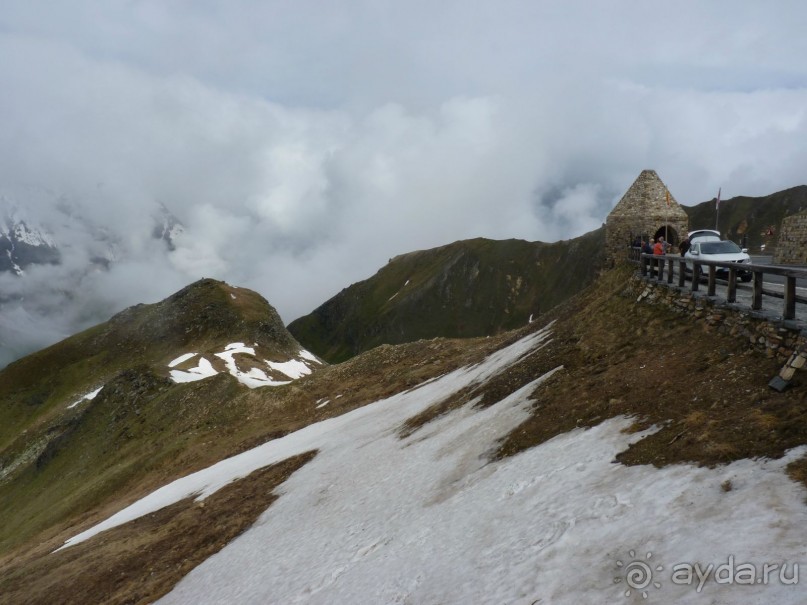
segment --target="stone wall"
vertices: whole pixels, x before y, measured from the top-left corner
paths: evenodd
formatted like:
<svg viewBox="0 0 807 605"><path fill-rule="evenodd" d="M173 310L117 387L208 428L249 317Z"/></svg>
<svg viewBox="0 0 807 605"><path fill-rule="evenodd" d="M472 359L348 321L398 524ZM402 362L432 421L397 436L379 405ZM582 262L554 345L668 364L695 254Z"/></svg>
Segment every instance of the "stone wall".
<svg viewBox="0 0 807 605"><path fill-rule="evenodd" d="M792 264L807 265L807 212L788 216L782 221L773 260L774 264Z"/></svg>
<svg viewBox="0 0 807 605"><path fill-rule="evenodd" d="M803 351L807 350L807 332L801 322L782 320L762 311L758 312L722 301L699 292L693 292L687 287L683 288L636 275L630 282L630 294L638 304L662 305L701 324L707 332L712 330L745 340L752 346L770 358L776 358L796 367L803 367L805 360Z"/></svg>
<svg viewBox="0 0 807 605"><path fill-rule="evenodd" d="M658 231L665 232L665 225L669 226L669 239L675 246L682 240L684 235L688 232L688 219L674 218L668 219L661 217L650 215L642 217L628 216L617 216L609 215L606 224L606 248L608 252L609 265L612 265L614 260L623 260L627 256L623 253L630 242L637 236L645 236L654 237Z"/></svg>

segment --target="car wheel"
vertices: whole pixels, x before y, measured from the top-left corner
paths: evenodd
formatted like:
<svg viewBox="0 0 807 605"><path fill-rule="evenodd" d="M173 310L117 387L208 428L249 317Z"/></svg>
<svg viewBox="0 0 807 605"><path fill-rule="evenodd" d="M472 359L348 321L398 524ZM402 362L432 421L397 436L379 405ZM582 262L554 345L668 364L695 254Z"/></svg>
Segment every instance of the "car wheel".
<svg viewBox="0 0 807 605"><path fill-rule="evenodd" d="M739 276L742 282L746 282L746 283L751 281L753 277L752 274L744 274Z"/></svg>

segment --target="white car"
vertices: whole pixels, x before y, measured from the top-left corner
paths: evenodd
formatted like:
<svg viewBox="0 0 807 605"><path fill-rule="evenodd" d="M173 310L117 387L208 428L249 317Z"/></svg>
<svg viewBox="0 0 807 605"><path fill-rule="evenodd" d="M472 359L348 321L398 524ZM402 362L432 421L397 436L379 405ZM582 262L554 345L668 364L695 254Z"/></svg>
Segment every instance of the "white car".
<svg viewBox="0 0 807 605"><path fill-rule="evenodd" d="M690 233L691 245L685 254L685 260L706 260L750 264L751 260L749 255L735 243L729 240L720 240L717 232L703 230L692 234L704 234L694 236ZM754 274L750 271L740 271L736 272L740 279L745 282L751 281ZM716 267L716 272L719 277L728 278L728 269L723 267ZM687 265L688 270L692 271L692 264L690 261ZM705 272L706 268L702 266L701 270Z"/></svg>

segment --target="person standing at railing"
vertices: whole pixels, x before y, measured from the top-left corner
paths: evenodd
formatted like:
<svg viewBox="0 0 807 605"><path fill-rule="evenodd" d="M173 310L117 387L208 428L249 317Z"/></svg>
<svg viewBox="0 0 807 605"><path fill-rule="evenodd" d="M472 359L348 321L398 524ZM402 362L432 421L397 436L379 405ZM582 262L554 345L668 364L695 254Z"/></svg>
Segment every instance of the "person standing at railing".
<svg viewBox="0 0 807 605"><path fill-rule="evenodd" d="M653 246L649 240L646 240L642 239L641 246L641 252L647 254L653 254Z"/></svg>
<svg viewBox="0 0 807 605"><path fill-rule="evenodd" d="M689 240L689 236L686 236L681 242L679 245L679 249L681 257L684 257L687 250L689 249L691 245Z"/></svg>
<svg viewBox="0 0 807 605"><path fill-rule="evenodd" d="M653 254L656 256L660 256L664 255L666 251L665 248L664 236L659 236L656 242L653 247Z"/></svg>

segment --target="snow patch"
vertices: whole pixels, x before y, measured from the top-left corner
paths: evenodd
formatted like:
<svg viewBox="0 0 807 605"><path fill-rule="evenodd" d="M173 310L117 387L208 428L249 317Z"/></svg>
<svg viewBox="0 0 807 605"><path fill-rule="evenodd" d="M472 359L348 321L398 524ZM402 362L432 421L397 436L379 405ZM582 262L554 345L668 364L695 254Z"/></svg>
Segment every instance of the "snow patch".
<svg viewBox="0 0 807 605"><path fill-rule="evenodd" d="M255 357L255 348L246 346L243 342L236 342L225 345L225 351L213 354L223 360L228 372L240 382L250 388L255 388L269 386L280 386L289 384L290 380L276 380L272 378L262 369L253 367L246 371L242 371L236 362L235 355L247 355ZM293 380L309 374L313 371L305 361L293 359L286 362L273 362L265 361L267 368L281 373ZM211 363L202 357L198 366L187 371L171 370L171 377L176 382L189 382L203 379L217 374ZM186 353L171 361L167 367L172 368L194 357L197 353ZM323 363L303 348L300 352L300 356L318 364Z"/></svg>
<svg viewBox="0 0 807 605"><path fill-rule="evenodd" d="M322 361L321 361L314 355L305 349L301 349L298 354L301 358L311 361L320 365L322 365Z"/></svg>
<svg viewBox="0 0 807 605"><path fill-rule="evenodd" d="M312 371L310 367L301 361L292 359L286 362L279 362L265 361L266 364L272 369L280 372L292 379L297 379L303 376L311 374Z"/></svg>
<svg viewBox="0 0 807 605"><path fill-rule="evenodd" d="M172 379L177 383L186 383L201 380L215 375L218 373L213 367L210 361L203 357L200 357L199 362L197 366L186 371L178 370L171 370L170 373Z"/></svg>
<svg viewBox="0 0 807 605"><path fill-rule="evenodd" d="M100 392L103 388L103 384L102 386L93 391L86 394L81 397L76 401L67 407L68 410L74 408L84 401L87 400L93 400Z"/></svg>
<svg viewBox="0 0 807 605"><path fill-rule="evenodd" d="M182 355L171 361L168 365L169 368L172 368L192 358L198 354L193 352L191 353L187 353Z"/></svg>
<svg viewBox="0 0 807 605"><path fill-rule="evenodd" d="M240 382L250 388L254 388L266 386L278 386L289 384L290 381L276 381L271 379L261 370L257 368L253 368L246 372L241 371L235 362L234 355L239 354L255 355L255 348L244 346L244 343L233 343L226 346L224 352L214 354L224 361L229 373L233 376Z"/></svg>

